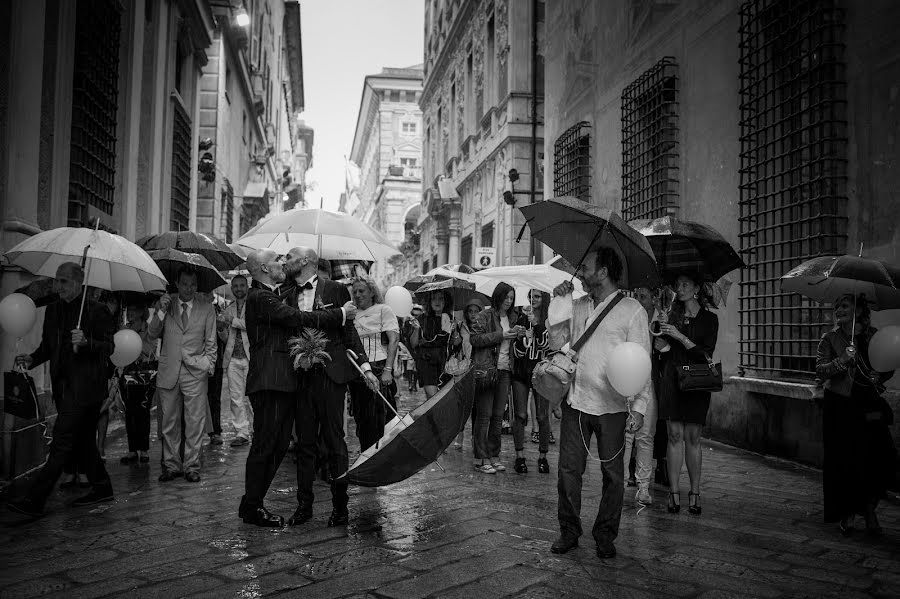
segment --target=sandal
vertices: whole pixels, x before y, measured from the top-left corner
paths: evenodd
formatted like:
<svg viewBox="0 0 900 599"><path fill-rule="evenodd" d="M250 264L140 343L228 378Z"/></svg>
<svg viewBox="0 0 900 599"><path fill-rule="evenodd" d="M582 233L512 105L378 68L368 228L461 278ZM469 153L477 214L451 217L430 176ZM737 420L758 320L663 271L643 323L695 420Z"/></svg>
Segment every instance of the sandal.
<svg viewBox="0 0 900 599"><path fill-rule="evenodd" d="M489 462L485 464L475 464L475 470L481 473L490 474L495 474L496 471Z"/></svg>
<svg viewBox="0 0 900 599"><path fill-rule="evenodd" d="M531 432L531 442L534 443L539 443L539 434L537 431L533 430Z"/></svg>
<svg viewBox="0 0 900 599"><path fill-rule="evenodd" d="M702 509L699 503L700 493L694 493L689 491L689 513L693 515L701 515Z"/></svg>
<svg viewBox="0 0 900 599"><path fill-rule="evenodd" d="M676 514L680 512L680 492L670 492L669 495L667 510L669 513Z"/></svg>

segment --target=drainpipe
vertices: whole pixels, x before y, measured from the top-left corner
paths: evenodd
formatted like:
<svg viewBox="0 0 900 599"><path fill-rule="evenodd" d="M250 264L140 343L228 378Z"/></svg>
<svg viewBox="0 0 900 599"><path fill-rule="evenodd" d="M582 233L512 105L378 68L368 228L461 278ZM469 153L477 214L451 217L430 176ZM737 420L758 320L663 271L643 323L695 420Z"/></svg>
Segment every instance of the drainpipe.
<svg viewBox="0 0 900 599"><path fill-rule="evenodd" d="M532 0L532 49L531 64L532 92L531 96L532 102L532 113L531 117L532 123L531 148L530 203L534 203L536 190L537 144L537 85L536 70L538 58L538 33L537 16L538 0ZM536 241L532 234L530 237L530 252L529 261L534 263L537 251Z"/></svg>

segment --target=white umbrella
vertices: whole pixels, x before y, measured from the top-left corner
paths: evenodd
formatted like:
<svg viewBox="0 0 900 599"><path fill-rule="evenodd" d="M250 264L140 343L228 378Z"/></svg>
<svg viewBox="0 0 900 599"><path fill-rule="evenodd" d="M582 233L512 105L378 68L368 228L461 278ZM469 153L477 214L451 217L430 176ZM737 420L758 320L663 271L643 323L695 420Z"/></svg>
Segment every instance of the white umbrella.
<svg viewBox="0 0 900 599"><path fill-rule="evenodd" d="M554 288L563 282L571 280L575 288L573 296L576 299L585 295L580 280L555 267L550 264L539 264L535 265L511 266L494 267L479 271L473 275L467 275L476 283L476 290L490 297L499 282L505 282L513 287L516 293L516 306L522 306L529 305L528 295L529 289L535 289L552 294Z"/></svg>
<svg viewBox="0 0 900 599"><path fill-rule="evenodd" d="M59 265L68 262L82 263L83 258L87 258L85 285L113 291L127 291L144 292L165 290L167 281L160 269L150 256L137 245L118 235L93 229L63 227L39 233L23 241L4 254L10 263L18 266L35 275L54 278Z"/></svg>
<svg viewBox="0 0 900 599"><path fill-rule="evenodd" d="M375 261L401 253L385 235L351 215L319 209L293 209L277 215L253 228L237 241L242 246L255 249L268 248L285 255L291 248L302 246L317 249L320 257L331 260L358 260Z"/></svg>

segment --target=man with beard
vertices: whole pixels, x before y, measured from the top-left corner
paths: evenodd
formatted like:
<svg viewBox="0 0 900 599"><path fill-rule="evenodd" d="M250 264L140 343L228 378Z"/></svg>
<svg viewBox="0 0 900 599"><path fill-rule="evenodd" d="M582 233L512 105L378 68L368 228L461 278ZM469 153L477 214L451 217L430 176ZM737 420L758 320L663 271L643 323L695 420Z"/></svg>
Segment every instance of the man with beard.
<svg viewBox="0 0 900 599"><path fill-rule="evenodd" d="M246 333L245 314L248 289L247 279L242 275L236 275L231 282L231 290L235 299L225 310L221 317L227 329L219 335L225 342L223 365L227 392L225 396L230 399L229 404L236 436L230 445L235 448L249 444L252 414L245 395L247 374L249 366L249 341Z"/></svg>
<svg viewBox="0 0 900 599"><path fill-rule="evenodd" d="M285 279L283 268L274 251L266 249L250 254L247 260L247 266L254 281L248 294L245 315L246 334L249 340L249 366L246 389L254 412L252 441L246 464L245 491L239 509L239 515L245 523L268 527L283 526L284 518L270 513L264 506L264 497L287 450L294 421L299 380L293 366L288 340L300 327L314 327L336 335L355 315L355 308L351 305L314 312L303 312L282 302L276 294L277 288Z"/></svg>
<svg viewBox="0 0 900 599"><path fill-rule="evenodd" d="M333 480L346 472L349 466L348 453L343 425L344 404L348 382L360 375L345 353L350 348L359 356L359 363L366 374L367 385L374 391L380 388L379 380L372 372L354 324L348 320L340 332L329 335L325 351L331 358L324 364L316 365L301 374L301 392L297 398L297 448L298 507L287 523L292 526L303 524L312 518L313 491L316 469L317 440L320 434L326 450L330 475L333 510L327 524L331 527L348 523L348 486L346 482ZM326 307L345 305L351 301L347 287L329 280L320 280L317 275L319 261L316 252L309 248L299 247L291 249L286 256L286 275L296 283L293 289L281 292L283 299L290 305L304 311L313 310L317 313Z"/></svg>

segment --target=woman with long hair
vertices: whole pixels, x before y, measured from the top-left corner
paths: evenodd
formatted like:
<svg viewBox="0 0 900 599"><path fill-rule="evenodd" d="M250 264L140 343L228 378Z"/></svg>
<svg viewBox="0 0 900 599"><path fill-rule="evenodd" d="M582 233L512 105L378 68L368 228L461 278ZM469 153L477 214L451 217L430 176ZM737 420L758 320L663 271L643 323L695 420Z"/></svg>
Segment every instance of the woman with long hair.
<svg viewBox="0 0 900 599"><path fill-rule="evenodd" d="M531 383L531 379L535 366L544 358L549 346L549 336L546 326L547 309L550 301L550 295L533 289L530 294L531 309L528 314L520 315L517 324L525 328L525 334L513 342L514 364L512 371L513 413L513 436L516 454L514 470L520 474L526 474L528 470L524 454L525 427L528 422L527 411L529 392L533 393L539 432L539 447L538 472L549 473L549 464L546 457L549 449L550 426L549 413L549 402L534 389Z"/></svg>
<svg viewBox="0 0 900 599"><path fill-rule="evenodd" d="M451 314L452 310L452 298L442 291L436 290L429 295L425 307L425 312L410 322L412 326L410 337L411 348L416 352L416 366L419 376L419 380L425 391L426 398L430 398L436 394L445 376L444 369L448 355L448 347L452 324Z"/></svg>
<svg viewBox="0 0 900 599"><path fill-rule="evenodd" d="M893 421L893 412L882 396L884 382L893 376L893 372L884 373L874 372L869 361L869 343L876 330L870 326L870 312L864 296L855 297L847 293L833 303L834 329L823 336L817 348L816 376L824 382L823 415L823 436L824 456L823 473L824 519L826 523L838 522L840 531L845 535L852 534L855 515L864 515L867 533L877 535L882 533L876 514L877 505L888 489L896 470L896 453L889 428Z"/></svg>
<svg viewBox="0 0 900 599"><path fill-rule="evenodd" d="M142 351L137 360L124 368L120 383L125 409L125 420L128 448L128 454L120 459L121 464L145 463L149 462L149 440L151 419L150 414L152 401L155 391L155 374L158 366L156 354L156 341L150 340L148 331L149 311L145 304L133 304L126 307L126 328L138 333L142 342Z"/></svg>
<svg viewBox="0 0 900 599"><path fill-rule="evenodd" d="M379 289L373 278L359 274L352 282L352 299L357 308L354 324L373 372L380 380L380 391L396 410L397 387L393 375L393 366L396 358L399 340L399 327L396 315L390 307L384 303ZM381 398L375 396L362 379L356 378L349 385L354 418L362 452L382 438L385 424L393 418L393 412L385 406Z"/></svg>
<svg viewBox="0 0 900 599"><path fill-rule="evenodd" d="M705 391L681 391L678 385L678 370L689 364L706 363L712 356L716 346L718 331L718 317L709 310L710 302L700 283L689 275L680 275L675 282L676 299L673 304L668 323L660 325L660 332L670 340L671 350L662 357L660 384L659 417L667 420L668 443L667 448L667 460L670 488L667 510L671 513L678 513L680 509L680 476L682 464L686 462L690 482L689 501L689 512L694 515L701 515L700 492L702 457L700 438L710 404L711 394Z"/></svg>
<svg viewBox="0 0 900 599"><path fill-rule="evenodd" d="M512 342L525 335L525 327L516 324L515 290L509 285L501 281L494 290L491 300L491 306L478 315L470 340L473 347L472 361L476 377L475 405L476 413L473 434L473 444L476 461L475 469L482 473L493 474L507 469L500 460L502 421L508 399L514 360Z"/></svg>
<svg viewBox="0 0 900 599"><path fill-rule="evenodd" d="M480 299L473 298L466 304L463 316L463 321L454 327L454 334L451 335L451 351L461 352L464 358L471 359L471 355L472 349L470 340L473 326L478 315L484 308ZM462 451L464 441L465 423L460 431L454 443L454 448L458 451ZM474 427L475 411L475 402L473 401L472 412L470 416Z"/></svg>

